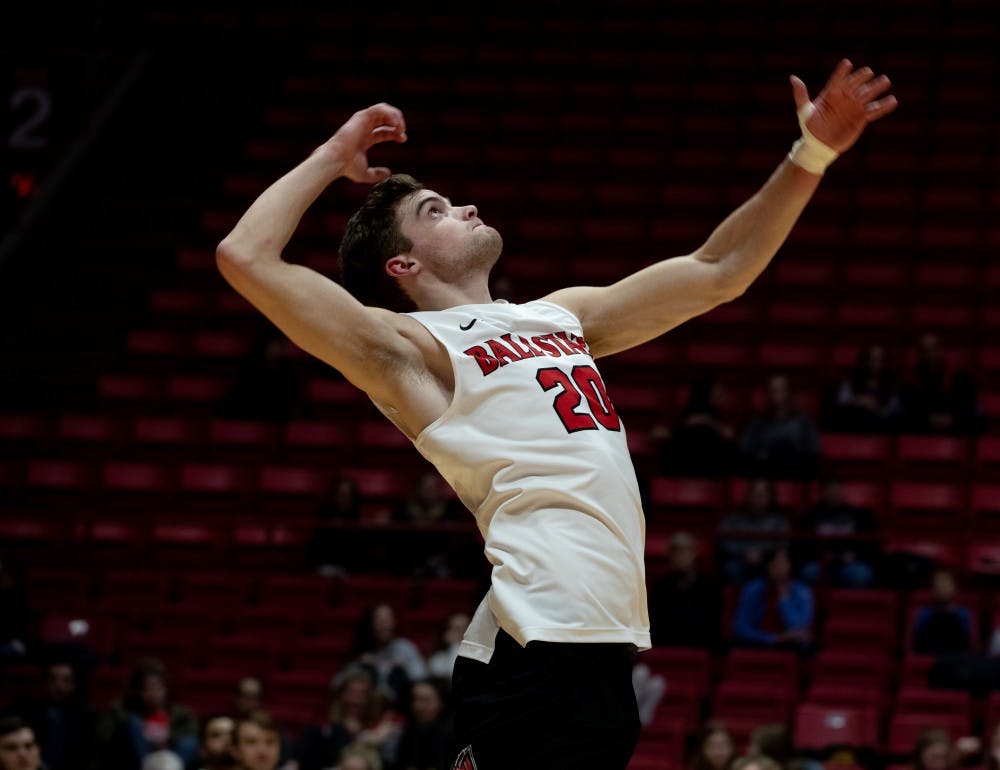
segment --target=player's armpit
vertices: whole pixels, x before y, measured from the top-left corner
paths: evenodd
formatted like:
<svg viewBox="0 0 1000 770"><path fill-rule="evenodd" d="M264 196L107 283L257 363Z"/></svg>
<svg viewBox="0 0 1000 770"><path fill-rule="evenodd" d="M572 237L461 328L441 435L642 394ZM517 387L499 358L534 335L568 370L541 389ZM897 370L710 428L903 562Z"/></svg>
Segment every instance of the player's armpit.
<svg viewBox="0 0 1000 770"><path fill-rule="evenodd" d="M302 349L337 369L356 386L381 400L390 402L395 378L393 372L412 364L418 359L418 352L393 323L394 314L383 310L365 307L334 281L307 267L288 263L273 257L251 258L231 251L223 241L216 252L219 270L230 284Z"/></svg>
<svg viewBox="0 0 1000 770"><path fill-rule="evenodd" d="M739 292L721 264L689 255L661 261L643 269L611 285L603 287L571 287L551 293L545 299L568 309L580 319L589 348L595 357L605 356L625 350L657 337L687 320L739 296Z"/></svg>

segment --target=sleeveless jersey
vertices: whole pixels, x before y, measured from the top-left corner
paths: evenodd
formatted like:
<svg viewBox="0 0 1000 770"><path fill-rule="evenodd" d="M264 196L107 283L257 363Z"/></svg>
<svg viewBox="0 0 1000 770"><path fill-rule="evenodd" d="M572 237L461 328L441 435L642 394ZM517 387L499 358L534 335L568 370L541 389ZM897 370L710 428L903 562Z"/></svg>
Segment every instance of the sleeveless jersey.
<svg viewBox="0 0 1000 770"><path fill-rule="evenodd" d="M556 642L626 642L646 650L650 645L645 588L644 553L645 525L636 478L627 446L626 434L583 338L579 320L568 309L542 300L520 305L499 301L489 304L465 305L441 311L411 313L448 351L454 371L454 397L448 409L415 438L415 446L441 473L476 519L492 569L491 588L477 610L458 653L488 663L498 627L524 645L533 640Z"/></svg>

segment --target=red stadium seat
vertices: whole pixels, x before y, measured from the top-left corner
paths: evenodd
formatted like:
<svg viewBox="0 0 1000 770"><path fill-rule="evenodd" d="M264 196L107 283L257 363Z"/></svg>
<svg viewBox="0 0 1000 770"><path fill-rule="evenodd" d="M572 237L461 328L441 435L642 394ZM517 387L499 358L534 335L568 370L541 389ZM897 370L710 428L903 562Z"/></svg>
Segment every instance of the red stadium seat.
<svg viewBox="0 0 1000 770"><path fill-rule="evenodd" d="M266 576L261 584L260 601L262 605L286 607L302 610L318 611L330 604L333 591L333 582L328 578L316 575L279 575Z"/></svg>
<svg viewBox="0 0 1000 770"><path fill-rule="evenodd" d="M657 706L655 720L675 720L685 725L685 732L692 732L701 722L702 709L706 694L701 685L683 681L678 681L673 683L668 683L663 696Z"/></svg>
<svg viewBox="0 0 1000 770"><path fill-rule="evenodd" d="M412 580L386 577L357 575L343 578L339 583L336 590L339 605L367 606L380 603L388 604L398 611L414 605L416 587Z"/></svg>
<svg viewBox="0 0 1000 770"><path fill-rule="evenodd" d="M650 489L651 502L655 506L670 510L681 509L702 511L706 513L715 513L721 510L727 500L723 488L718 481L703 479L682 479L657 477L651 480Z"/></svg>
<svg viewBox="0 0 1000 770"><path fill-rule="evenodd" d="M971 721L972 705L971 695L967 692L939 690L933 690L925 688L902 687L897 696L895 710L895 714L930 714L963 718L967 724Z"/></svg>
<svg viewBox="0 0 1000 770"><path fill-rule="evenodd" d="M682 683L689 684L695 688L696 693L703 695L707 694L710 682L712 661L708 651L701 648L655 647L642 653L639 658L640 662L648 666L654 673L663 675L669 684L668 689Z"/></svg>
<svg viewBox="0 0 1000 770"><path fill-rule="evenodd" d="M967 471L966 464L968 460L968 442L965 438L938 436L901 436L897 445L897 468L902 476L914 479L957 482L964 479Z"/></svg>
<svg viewBox="0 0 1000 770"><path fill-rule="evenodd" d="M799 675L799 659L796 653L791 651L753 650L736 648L730 652L725 662L724 675L725 681L736 681L754 684L772 684L779 688L785 688L789 686L797 687Z"/></svg>
<svg viewBox="0 0 1000 770"><path fill-rule="evenodd" d="M278 438L278 428L274 424L248 420L216 420L209 422L208 435L208 448L213 461L220 462L240 460L269 459L275 455Z"/></svg>
<svg viewBox="0 0 1000 770"><path fill-rule="evenodd" d="M882 693L888 684L890 669L887 655L845 651L828 645L813 661L812 680L814 686L825 685L854 688L867 687L875 693Z"/></svg>
<svg viewBox="0 0 1000 770"><path fill-rule="evenodd" d="M835 747L874 747L878 742L876 723L872 713L857 709L833 707L809 703L803 703L796 708L794 727L794 741L796 748L803 750L822 751Z"/></svg>
<svg viewBox="0 0 1000 770"><path fill-rule="evenodd" d="M982 436L976 442L974 456L974 469L976 478L1000 481L1000 436Z"/></svg>
<svg viewBox="0 0 1000 770"><path fill-rule="evenodd" d="M853 479L862 478L870 479L883 478L892 455L892 443L888 436L873 436L850 434L823 434L821 443L823 462L841 477Z"/></svg>
<svg viewBox="0 0 1000 770"><path fill-rule="evenodd" d="M935 714L909 714L893 714L889 723L888 749L891 754L899 756L911 755L918 739L927 729L943 729L952 736L959 737L970 734L970 725L967 718L961 715Z"/></svg>
<svg viewBox="0 0 1000 770"><path fill-rule="evenodd" d="M926 688L928 684L928 677L935 660L934 656L907 653L903 659L900 676L900 684L902 688Z"/></svg>
<svg viewBox="0 0 1000 770"><path fill-rule="evenodd" d="M328 481L325 473L309 467L289 467L268 466L261 468L258 485L261 506L270 513L281 513L285 514L298 513L313 514L321 507L328 489Z"/></svg>
<svg viewBox="0 0 1000 770"><path fill-rule="evenodd" d="M760 722L769 722L787 724L791 715L791 710L797 694L794 682L787 682L781 687L772 684L759 684L725 680L718 685L714 695L712 709L713 718L725 720L732 717L754 719Z"/></svg>
<svg viewBox="0 0 1000 770"><path fill-rule="evenodd" d="M954 533L956 527L966 523L964 489L956 483L944 483L938 484L897 481L890 486L889 506L892 526L898 531L931 530Z"/></svg>
<svg viewBox="0 0 1000 770"><path fill-rule="evenodd" d="M286 460L290 462L321 461L325 463L337 460L350 460L354 447L354 431L348 426L339 422L294 421L287 424L284 437L284 453Z"/></svg>

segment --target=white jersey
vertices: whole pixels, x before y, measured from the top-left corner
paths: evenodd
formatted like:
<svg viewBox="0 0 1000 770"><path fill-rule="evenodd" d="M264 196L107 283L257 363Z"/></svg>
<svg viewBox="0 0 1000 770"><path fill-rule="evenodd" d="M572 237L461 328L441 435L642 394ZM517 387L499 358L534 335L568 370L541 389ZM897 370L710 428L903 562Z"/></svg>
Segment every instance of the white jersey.
<svg viewBox="0 0 1000 770"><path fill-rule="evenodd" d="M645 525L638 487L623 428L586 345L579 320L565 308L542 300L520 305L498 301L491 304L465 305L443 311L411 313L447 348L454 370L454 398L445 413L416 436L415 447L435 466L476 518L492 568L491 588L475 614L458 654L487 662L491 657L498 627L524 645L533 640L556 642L625 642L646 650L650 645L644 566Z"/></svg>

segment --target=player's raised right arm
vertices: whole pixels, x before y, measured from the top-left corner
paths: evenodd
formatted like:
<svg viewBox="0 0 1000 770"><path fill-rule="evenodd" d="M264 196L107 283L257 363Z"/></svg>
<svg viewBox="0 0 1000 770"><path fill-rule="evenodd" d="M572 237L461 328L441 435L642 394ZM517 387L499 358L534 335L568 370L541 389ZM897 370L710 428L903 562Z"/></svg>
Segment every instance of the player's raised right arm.
<svg viewBox="0 0 1000 770"><path fill-rule="evenodd" d="M282 330L295 344L341 371L353 383L376 397L387 395L381 392L392 380L386 372L410 353L410 347L394 323L394 313L365 307L334 281L304 266L284 262L281 255L307 209L331 182L343 176L358 182L375 183L389 177L389 169L368 167L367 149L382 141L406 141L405 124L401 111L386 104L379 104L356 113L327 141L298 166L275 182L254 202L216 250L218 268L229 283Z"/></svg>

